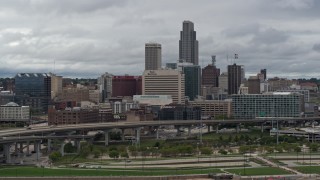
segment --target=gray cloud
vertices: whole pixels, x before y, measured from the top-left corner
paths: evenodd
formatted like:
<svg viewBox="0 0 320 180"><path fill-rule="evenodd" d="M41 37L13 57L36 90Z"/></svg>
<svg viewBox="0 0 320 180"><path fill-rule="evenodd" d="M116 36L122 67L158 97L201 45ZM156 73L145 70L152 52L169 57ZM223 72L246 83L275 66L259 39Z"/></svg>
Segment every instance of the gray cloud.
<svg viewBox="0 0 320 180"><path fill-rule="evenodd" d="M316 51L320 52L320 44L314 44L313 48L311 48L315 51Z"/></svg>
<svg viewBox="0 0 320 180"><path fill-rule="evenodd" d="M12 76L19 72L43 72L54 71L59 74L66 76L96 77L105 72L116 74L131 74L138 75L143 72L144 64L144 43L152 41L162 44L163 65L168 62L175 62L178 58L178 43L183 20L190 20L194 22L199 42L199 52L200 64L204 66L211 61L209 57L213 54L217 55L217 64L223 72L231 61L232 54L238 53L240 57L237 63L245 65L247 74L254 74L262 68L267 68L270 74L289 76L312 76L318 72L317 67L320 56L319 44L313 40L319 38L320 33L319 20L320 1L304 0L272 0L264 1L248 0L232 1L204 0L199 2L191 0L171 0L157 1L139 0L135 1L119 0L76 0L57 1L53 0L40 1L28 0L2 0L0 8L0 69L0 76Z"/></svg>
<svg viewBox="0 0 320 180"><path fill-rule="evenodd" d="M270 44L279 43L287 41L288 37L289 37L287 33L285 32L274 29L266 29L266 30L258 32L254 37L253 40L252 38L253 43L258 44Z"/></svg>

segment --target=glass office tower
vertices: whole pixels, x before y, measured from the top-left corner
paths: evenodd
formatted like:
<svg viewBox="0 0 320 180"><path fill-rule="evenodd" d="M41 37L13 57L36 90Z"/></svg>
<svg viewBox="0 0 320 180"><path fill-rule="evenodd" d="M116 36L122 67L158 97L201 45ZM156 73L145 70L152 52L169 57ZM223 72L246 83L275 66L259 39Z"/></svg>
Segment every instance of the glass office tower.
<svg viewBox="0 0 320 180"><path fill-rule="evenodd" d="M30 106L31 110L35 113L46 113L48 110L48 106L50 102L51 96L51 77L49 74L43 73L20 73L15 76L15 101L20 105L26 106Z"/></svg>

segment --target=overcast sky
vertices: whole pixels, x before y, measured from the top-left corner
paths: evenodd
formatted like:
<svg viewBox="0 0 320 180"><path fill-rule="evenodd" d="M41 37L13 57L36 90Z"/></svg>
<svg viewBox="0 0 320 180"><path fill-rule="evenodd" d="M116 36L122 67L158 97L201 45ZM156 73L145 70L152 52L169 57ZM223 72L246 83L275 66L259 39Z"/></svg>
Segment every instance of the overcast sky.
<svg viewBox="0 0 320 180"><path fill-rule="evenodd" d="M212 54L217 56L217 65L222 71L226 71L226 66L235 60L230 59L234 53L239 54L239 58L235 63L245 65L246 76L255 74L263 68L267 69L269 77L277 76L290 78L307 77L314 77L319 78L320 61L320 1L314 0L165 0L158 1L151 0L8 0L0 0L0 77L11 77L20 72L51 72L68 77L88 77L95 78L107 71L115 75L131 74L136 75L141 75L144 69L144 43L149 42L157 42L162 44L162 65L168 62L176 62L178 58L178 43L183 20L190 20L194 23L199 43L199 64L203 67L210 63ZM229 62L226 58L229 53Z"/></svg>

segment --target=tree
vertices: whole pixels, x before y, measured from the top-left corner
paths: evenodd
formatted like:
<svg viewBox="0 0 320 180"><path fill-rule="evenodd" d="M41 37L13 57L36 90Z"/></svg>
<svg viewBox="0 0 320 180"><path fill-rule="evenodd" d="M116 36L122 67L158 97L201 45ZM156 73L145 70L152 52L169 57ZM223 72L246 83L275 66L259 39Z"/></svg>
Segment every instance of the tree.
<svg viewBox="0 0 320 180"><path fill-rule="evenodd" d="M72 153L76 152L76 147L73 146L71 142L67 143L66 143L64 147L64 152L68 153Z"/></svg>
<svg viewBox="0 0 320 180"><path fill-rule="evenodd" d="M319 148L319 144L315 143L311 143L309 146L311 152L317 152Z"/></svg>
<svg viewBox="0 0 320 180"><path fill-rule="evenodd" d="M154 147L155 147L159 148L160 146L160 142L157 141L154 145Z"/></svg>
<svg viewBox="0 0 320 180"><path fill-rule="evenodd" d="M109 152L109 157L114 159L119 158L119 153L115 150L113 150Z"/></svg>
<svg viewBox="0 0 320 180"><path fill-rule="evenodd" d="M280 153L284 152L283 151L283 147L278 145L278 146L275 147L275 150Z"/></svg>
<svg viewBox="0 0 320 180"><path fill-rule="evenodd" d="M301 152L301 147L300 146L296 146L295 148L294 146L294 151L298 153L299 152Z"/></svg>
<svg viewBox="0 0 320 180"><path fill-rule="evenodd" d="M207 155L211 155L212 153L212 152L211 148L207 147L204 147L200 148L201 155L202 154Z"/></svg>
<svg viewBox="0 0 320 180"><path fill-rule="evenodd" d="M137 148L134 146L129 146L128 148L131 154L132 157L133 155L136 159L137 154L138 156Z"/></svg>
<svg viewBox="0 0 320 180"><path fill-rule="evenodd" d="M127 152L121 152L120 156L123 158L129 158L129 156Z"/></svg>
<svg viewBox="0 0 320 180"><path fill-rule="evenodd" d="M272 147L268 146L265 148L268 153L273 153L274 152L274 148Z"/></svg>
<svg viewBox="0 0 320 180"><path fill-rule="evenodd" d="M242 154L247 153L249 150L249 146L240 146L239 149L239 153Z"/></svg>
<svg viewBox="0 0 320 180"><path fill-rule="evenodd" d="M234 142L238 143L239 139L240 138L236 135L234 139Z"/></svg>
<svg viewBox="0 0 320 180"><path fill-rule="evenodd" d="M49 159L53 162L55 162L59 160L62 156L60 152L55 151L53 152L49 155Z"/></svg>
<svg viewBox="0 0 320 180"><path fill-rule="evenodd" d="M228 153L226 150L222 149L221 149L217 152L223 155L227 155Z"/></svg>
<svg viewBox="0 0 320 180"><path fill-rule="evenodd" d="M85 158L90 154L91 150L89 146L87 144L86 146L82 146L80 152L80 156L84 158Z"/></svg>
<svg viewBox="0 0 320 180"><path fill-rule="evenodd" d="M101 151L97 149L94 149L93 152L94 158L98 158L101 154Z"/></svg>

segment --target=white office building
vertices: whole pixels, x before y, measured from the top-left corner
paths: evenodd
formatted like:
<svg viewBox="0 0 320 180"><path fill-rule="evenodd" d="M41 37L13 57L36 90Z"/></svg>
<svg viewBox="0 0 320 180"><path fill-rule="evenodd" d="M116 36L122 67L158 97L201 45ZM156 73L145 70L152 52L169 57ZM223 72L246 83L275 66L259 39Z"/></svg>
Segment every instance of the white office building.
<svg viewBox="0 0 320 180"><path fill-rule="evenodd" d="M180 104L185 104L185 75L181 72L178 70L167 69L164 69L160 70L145 70L142 79L142 94L145 95L169 95L172 97L173 103Z"/></svg>
<svg viewBox="0 0 320 180"><path fill-rule="evenodd" d="M13 102L10 102L5 105L1 105L0 108L0 121L4 121L8 122L13 121L28 121L30 118L30 107L28 106L21 106Z"/></svg>

